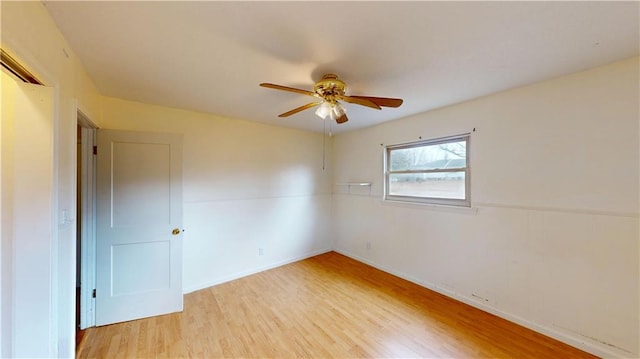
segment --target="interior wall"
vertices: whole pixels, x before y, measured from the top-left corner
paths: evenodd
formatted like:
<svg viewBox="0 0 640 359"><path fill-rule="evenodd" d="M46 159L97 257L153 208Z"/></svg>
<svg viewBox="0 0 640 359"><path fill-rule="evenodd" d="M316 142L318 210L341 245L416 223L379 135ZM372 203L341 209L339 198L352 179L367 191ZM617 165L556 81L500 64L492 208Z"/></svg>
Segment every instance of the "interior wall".
<svg viewBox="0 0 640 359"><path fill-rule="evenodd" d="M344 187L336 187L333 205L335 248L340 252L600 355L627 357L638 357L639 319L638 197L639 177L639 59L635 58L598 68L512 90L385 124L336 136L334 140L334 182L372 182L371 194L365 191L348 194ZM471 132L470 153L472 210L389 203L381 200L383 191L383 145L459 134Z"/></svg>
<svg viewBox="0 0 640 359"><path fill-rule="evenodd" d="M186 293L289 262L331 250L330 228L331 188L331 164L327 161L323 170L323 138L321 134L267 125L236 119L228 119L206 114L104 97L103 128L139 131L181 133L184 137L183 160L184 231L183 254L183 288ZM331 140L326 137L326 159L331 157Z"/></svg>
<svg viewBox="0 0 640 359"><path fill-rule="evenodd" d="M5 358L11 357L12 353L13 292L13 195L13 129L14 109L16 86L13 80L3 69L0 73L2 79L0 83L1 87L1 112L2 120L0 124L0 226L0 346L0 357Z"/></svg>
<svg viewBox="0 0 640 359"><path fill-rule="evenodd" d="M2 30L0 34L2 47L46 85L53 88L54 115L50 123L52 132L48 162L52 167L52 174L48 177L26 176L22 174L14 181L27 183L35 179L41 184L50 184L49 195L41 196L26 204L34 209L50 200L47 210L49 222L40 224L49 231L37 239L36 252L46 258L35 263L32 271L14 272L12 280L18 285L33 282L33 272L38 271L38 277L47 282L26 304L25 310L41 313L41 308L47 308L47 314L40 317L37 322L38 328L48 331L46 339L39 335L32 337L28 344L12 348L12 352L27 356L72 357L75 350L75 248L75 214L76 116L78 106L93 122L100 123L100 95L79 61L59 31L42 2L23 2L1 1L0 8ZM21 257L13 256L13 265L17 267L30 262L33 256ZM14 244L26 238L11 238ZM30 220L26 218L14 218L14 222ZM15 316L11 325L17 325ZM6 314L3 310L3 321Z"/></svg>

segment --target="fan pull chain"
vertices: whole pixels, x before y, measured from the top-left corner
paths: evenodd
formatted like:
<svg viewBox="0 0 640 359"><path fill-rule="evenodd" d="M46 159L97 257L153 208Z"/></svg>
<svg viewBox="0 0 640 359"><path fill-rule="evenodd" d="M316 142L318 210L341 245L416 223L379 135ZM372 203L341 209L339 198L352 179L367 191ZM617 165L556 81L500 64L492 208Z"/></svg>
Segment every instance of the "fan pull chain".
<svg viewBox="0 0 640 359"><path fill-rule="evenodd" d="M326 122L327 121L323 120L323 146L322 150L323 154L322 163L322 169L324 172L325 168L325 147L326 147L325 143L325 139L326 135L325 136L326 130Z"/></svg>

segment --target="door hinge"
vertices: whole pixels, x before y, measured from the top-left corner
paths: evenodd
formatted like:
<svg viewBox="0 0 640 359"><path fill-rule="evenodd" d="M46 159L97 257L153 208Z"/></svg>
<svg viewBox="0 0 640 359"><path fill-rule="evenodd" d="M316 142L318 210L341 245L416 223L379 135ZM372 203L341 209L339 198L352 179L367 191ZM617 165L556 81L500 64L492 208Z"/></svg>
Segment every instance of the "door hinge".
<svg viewBox="0 0 640 359"><path fill-rule="evenodd" d="M92 298L96 298L96 289L93 289L92 292Z"/></svg>
<svg viewBox="0 0 640 359"><path fill-rule="evenodd" d="M93 146L93 155L97 155L97 146Z"/></svg>

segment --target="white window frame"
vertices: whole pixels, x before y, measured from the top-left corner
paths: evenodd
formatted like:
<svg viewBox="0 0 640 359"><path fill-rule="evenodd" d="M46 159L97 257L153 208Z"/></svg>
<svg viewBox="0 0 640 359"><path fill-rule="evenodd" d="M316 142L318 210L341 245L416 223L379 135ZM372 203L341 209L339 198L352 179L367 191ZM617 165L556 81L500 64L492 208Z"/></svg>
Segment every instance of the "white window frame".
<svg viewBox="0 0 640 359"><path fill-rule="evenodd" d="M470 184L471 180L470 165L470 133L426 140L424 140L408 143L386 146L384 154L384 201L391 201L424 204L466 207L471 207L471 197ZM415 173L446 173L449 172L465 172L465 199L409 196L389 195L389 179L392 174ZM458 168L419 170L390 171L391 152L395 150L429 146L460 141L466 141L466 166Z"/></svg>

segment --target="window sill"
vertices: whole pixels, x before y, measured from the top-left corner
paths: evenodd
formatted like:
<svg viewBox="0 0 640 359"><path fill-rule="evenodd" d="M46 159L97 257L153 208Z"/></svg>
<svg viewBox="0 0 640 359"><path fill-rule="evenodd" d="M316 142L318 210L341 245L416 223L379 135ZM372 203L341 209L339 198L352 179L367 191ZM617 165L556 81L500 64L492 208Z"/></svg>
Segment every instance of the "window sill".
<svg viewBox="0 0 640 359"><path fill-rule="evenodd" d="M411 208L426 210L431 210L444 212L465 214L476 215L478 211L478 207L471 207L459 206L447 205L424 203L402 201L382 199L381 202L382 205L394 206L398 207Z"/></svg>

